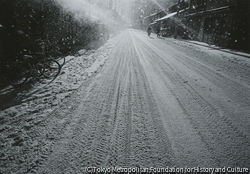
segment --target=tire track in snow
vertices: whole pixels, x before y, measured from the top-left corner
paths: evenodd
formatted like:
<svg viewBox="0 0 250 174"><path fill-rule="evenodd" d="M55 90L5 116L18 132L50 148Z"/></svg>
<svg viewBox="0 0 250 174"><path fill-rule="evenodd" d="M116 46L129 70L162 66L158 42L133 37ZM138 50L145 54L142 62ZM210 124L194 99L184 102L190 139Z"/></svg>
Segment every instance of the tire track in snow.
<svg viewBox="0 0 250 174"><path fill-rule="evenodd" d="M131 127L132 121L131 122L132 112L131 99L132 91L131 93L132 88L131 79L131 72L130 70L129 75L128 89L128 98L127 105L128 109L127 107L126 120L127 123L126 128L126 133L125 150L125 166L129 167L130 166L131 166L130 162L131 162L130 158L130 154L131 148L130 150L131 136L131 129L132 125Z"/></svg>
<svg viewBox="0 0 250 174"><path fill-rule="evenodd" d="M233 161L239 161L243 160L242 164L246 163L246 159L248 158L248 154L245 154L245 151L241 152L242 147L241 143L248 144L248 140L246 138L237 128L233 128L234 132L230 130L232 125L228 122L226 117L224 117L225 120L221 119L219 113L215 107L214 107L205 99L193 88L188 84L183 84L184 78L180 76L179 70L177 73L173 73L173 68L169 68L169 66L173 66L173 62L169 58L164 60L162 56L160 56L155 52L154 62L153 59L150 63L155 65L156 68L161 68L161 71L167 70L164 74L168 75L173 83L177 85L173 87L177 87L181 90L172 89L173 94L176 96L181 107L189 118L194 127L204 143L205 143L209 151L213 154L214 158L216 157L217 164L221 164L220 159L221 157L224 164L229 164ZM218 135L218 128L222 129L224 136L229 135L232 137L224 143L221 139L221 135ZM144 51L149 50L147 55L152 55L152 49L144 43L142 47L149 47ZM216 149L218 149L217 145L220 145L220 149L219 154ZM230 149L234 149L238 149L232 153ZM166 60L170 60L171 64L165 62ZM213 136L212 138L211 135L216 136L216 141ZM157 65L157 60L160 61ZM165 81L166 85L169 82ZM213 134L209 135L209 132ZM238 159L233 159L237 157ZM164 77L161 78L164 79Z"/></svg>
<svg viewBox="0 0 250 174"><path fill-rule="evenodd" d="M96 162L95 159L101 159L102 156L105 156L105 147L109 145L108 144L104 145L107 139L101 139L100 144L102 146L95 146L98 144L96 138L97 140L96 134L98 135L97 129L100 128L102 129L101 133L106 132L105 126L104 126L107 119L99 119L98 116L100 116L102 111L106 111L105 100L107 104L109 102L110 102L113 97L114 93L113 90L117 86L115 81L112 81L113 83L102 81L104 86L108 84L110 88L98 88L96 89L101 89L108 90L108 92L102 91L104 92L98 92L98 94L104 95L101 97L101 101L104 101L104 103L100 102L100 97L100 96L94 94L93 87L95 85L91 84L92 88L91 86L87 91L83 89L81 94L78 93L79 96L86 95L82 93L84 93L87 92L87 96L85 99L81 99L78 101L83 103L80 106L78 105L80 109L76 112L72 113L75 115L79 115L83 114L81 112L87 113L88 115L83 118L80 119L79 122L83 122L83 125L85 122L85 129L79 128L79 126L75 129L77 134L79 130L84 131L82 134L83 134L82 138L86 138L84 142L78 139L74 138L73 139L75 144L79 144L79 146L81 146L81 142L84 147L79 147L83 149L80 151L88 152L92 152L90 151L94 149L98 150L96 151L91 155L91 153L87 153L83 154L83 158L88 159L83 161L82 160L82 164L87 164L92 162L92 164L99 164L104 161L99 162L101 161L100 160ZM91 111L95 105L89 105L89 100L93 101L97 101L97 105L95 106L101 107L99 108L104 107L96 114L90 114L94 112ZM56 170L56 166L61 165L60 162L55 165L54 170ZM97 154L101 154L101 156L95 157L95 155L99 155ZM107 136L106 134L102 134L102 135ZM99 122L96 122L96 120L99 120ZM67 143L66 146L70 146ZM91 116L87 118L86 119L87 116ZM56 154L60 156L62 155L58 154ZM57 157L59 158L55 160L57 160L61 157ZM87 134L87 137L84 136ZM93 147L89 149L89 147ZM87 103L87 106L83 106L86 105ZM109 95L108 97L106 96Z"/></svg>
<svg viewBox="0 0 250 174"><path fill-rule="evenodd" d="M171 149L166 137L162 138L162 133L164 134L163 130L159 128L160 121L155 119L157 116L156 110L152 109L152 105L149 101L153 99L145 96L150 95L150 90L145 86L148 86L147 81L145 78L145 73L137 60L136 53L133 47L129 47L129 51L132 48L132 53L129 52L129 54L126 59L126 62L121 70L124 73L122 77L123 79L121 86L121 93L124 94L121 98L120 107L125 109L124 111L120 110L120 119L118 129L115 135L116 139L120 141L116 142L112 148L113 155L110 155L109 159L118 151L125 153L116 160L118 161L109 161L108 164L112 165L129 165L133 159L135 159L137 166L145 164L144 166L151 164L164 166L167 164L171 164L169 157L171 153L169 149ZM140 107L139 111L143 113L139 117L134 113L138 113L137 107L138 106ZM135 151L134 147L141 149L147 148L145 150ZM137 102L139 98L139 93L143 98ZM138 123L143 123L137 128ZM136 118L139 118L139 122L137 122ZM124 112L129 114L125 115L124 116ZM134 91L137 90L138 92Z"/></svg>
<svg viewBox="0 0 250 174"><path fill-rule="evenodd" d="M250 105L249 101L250 95L250 89L249 85L242 81L232 77L230 75L223 72L217 71L216 67L207 61L208 62L204 62L199 56L191 53L197 53L195 49L195 51L184 50L184 52L177 51L175 47L165 44L170 42L164 42L162 41L160 45L158 42L147 44L155 50L160 57L165 57L167 55L175 59L162 59L163 63L171 64L174 70L178 69L178 73L182 74L183 81L189 80L190 83L187 83L187 85L192 85L197 91L204 94L205 86L210 87L211 92L205 97L211 101L209 101L215 108L220 107L220 112L224 114L231 123L233 125L239 129L245 136L249 136L247 130L249 125L245 124L249 114L250 114L250 110L248 108L248 115L245 111L245 115L241 115L241 120L234 114L235 110L245 110ZM231 66L231 63L226 62L222 62L222 58L218 56L217 61L221 61L219 64L225 64L225 66ZM201 56L207 57L207 59L211 59L211 55L208 55L203 52L205 54ZM163 48L168 48L168 52L162 52ZM230 102L232 106L228 107L228 102ZM222 99L227 102L221 102L220 99ZM216 95L211 96L214 92ZM245 71L249 70L245 68Z"/></svg>
<svg viewBox="0 0 250 174"><path fill-rule="evenodd" d="M117 127L117 113L119 106L118 107L120 96L120 82L117 80L119 80L119 70L122 65L123 65L123 61L119 61L121 62L115 62L115 66L113 66L111 65L108 70L111 71L110 68L113 69L113 67L115 67L114 71L118 73L113 73L110 75L114 75L114 78L106 79L99 79L105 83L99 86L103 86L107 91L107 88L109 92L97 92L98 95L103 93L110 94L112 93L112 89L114 89L118 86L116 85L119 84L118 89L118 91L113 91L113 95L109 97L106 101L108 102L112 102L113 100L113 98L117 98L115 108L113 108L114 104L110 105L110 108L106 111L110 112L111 110L115 110L114 118L113 118L109 120L110 124L109 125L110 129L109 132L109 136L100 136L105 138L101 139L101 142L99 142L100 140L99 138L95 138L97 139L95 140L97 144L101 144L104 146L97 147L98 151L95 151L93 154L98 156L92 159L94 160L90 162L90 164L99 166L106 163L105 161L107 160L107 154L109 151L110 150L109 145L115 140L113 137L112 132L116 131ZM99 132L94 132L97 136L102 134L102 133L107 131L108 130L103 130ZM98 162L97 164L95 159L99 159ZM113 87L110 87L110 84L113 84ZM99 103L100 103L100 100L95 100ZM102 115L98 114L96 115L98 115L102 117ZM104 76L106 75L104 71ZM107 97L103 97L104 99ZM105 151L102 149L106 149ZM107 70L106 73L108 72Z"/></svg>
<svg viewBox="0 0 250 174"><path fill-rule="evenodd" d="M163 47L172 48L163 44L157 49L149 45L155 42L150 39L149 43L145 43L146 36L143 40L133 31L125 31L99 74L91 78L72 96L71 101L67 102L64 107L60 107L51 117L59 113L50 124L48 132L54 132L58 139L53 141L53 151L40 166L40 172L44 168L55 173L83 173L86 166L107 167L117 166L126 167L145 167L152 166L156 167L177 166L197 166L201 164L218 167L218 165L244 165L247 161L247 152L240 149L248 150L240 144L247 145L249 140L233 122L219 111L200 88L190 83L182 83L187 80L191 82L198 83L185 73L192 73L197 76L206 79L207 84L213 82L212 72L198 67L199 63L195 63L182 60L176 56L174 47L170 51L157 52Z"/></svg>
<svg viewBox="0 0 250 174"><path fill-rule="evenodd" d="M152 94L153 92L149 85L150 83L143 66L139 59L142 55L143 50L139 47L138 42L133 39L133 46L134 44L135 53L137 57L134 62L134 64L136 64L138 68L137 69L139 73L138 79L141 79L141 83L142 85L140 89L144 89L140 91L143 93L144 101L146 101L148 106L149 114L146 114L146 119L148 119L151 121L149 126L153 127L150 129L154 130L155 140L157 143L157 149L155 149L154 154L155 162L154 166L161 166L163 167L167 165L170 166L174 164L175 158L174 154L173 154L169 138L168 137L162 124L162 123L155 100Z"/></svg>

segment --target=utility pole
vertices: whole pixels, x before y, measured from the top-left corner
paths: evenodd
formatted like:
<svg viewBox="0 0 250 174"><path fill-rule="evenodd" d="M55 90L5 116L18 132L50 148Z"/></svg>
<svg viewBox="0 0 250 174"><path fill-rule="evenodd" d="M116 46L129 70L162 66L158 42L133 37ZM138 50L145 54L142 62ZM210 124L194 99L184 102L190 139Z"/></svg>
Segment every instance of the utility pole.
<svg viewBox="0 0 250 174"><path fill-rule="evenodd" d="M178 0L177 7L177 18L179 16L180 6L180 0Z"/></svg>
<svg viewBox="0 0 250 174"><path fill-rule="evenodd" d="M90 0L89 1L89 17L90 19L90 15L91 7Z"/></svg>
<svg viewBox="0 0 250 174"><path fill-rule="evenodd" d="M175 26L174 39L177 39L178 31L178 24L179 26L178 22L180 21L178 21L180 6L180 0L178 0L177 7L177 15L176 13L177 19L175 23Z"/></svg>

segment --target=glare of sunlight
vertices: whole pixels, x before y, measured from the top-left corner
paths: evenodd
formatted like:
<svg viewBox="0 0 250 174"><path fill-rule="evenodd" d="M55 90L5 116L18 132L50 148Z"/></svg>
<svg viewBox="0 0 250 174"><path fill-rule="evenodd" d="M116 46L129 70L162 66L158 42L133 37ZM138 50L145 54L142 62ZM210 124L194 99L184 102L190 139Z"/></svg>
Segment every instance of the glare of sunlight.
<svg viewBox="0 0 250 174"><path fill-rule="evenodd" d="M156 0L150 0L157 5L162 11L165 11L165 8L160 5Z"/></svg>
<svg viewBox="0 0 250 174"><path fill-rule="evenodd" d="M183 27L191 33L193 33L196 31L194 29L190 27L185 24L175 16L174 15L171 19L178 25ZM157 5L161 10L166 11L165 7L161 6L156 0L150 0ZM162 22L160 21L157 22L158 24Z"/></svg>

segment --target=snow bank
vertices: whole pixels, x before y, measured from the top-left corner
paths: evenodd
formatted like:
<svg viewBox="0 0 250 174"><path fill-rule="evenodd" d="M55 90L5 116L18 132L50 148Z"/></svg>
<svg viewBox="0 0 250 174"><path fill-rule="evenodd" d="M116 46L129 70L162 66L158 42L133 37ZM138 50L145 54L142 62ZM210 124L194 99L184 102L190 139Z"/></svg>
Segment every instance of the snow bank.
<svg viewBox="0 0 250 174"><path fill-rule="evenodd" d="M69 56L65 57L65 64L62 68L61 72L55 80L49 83L49 80L44 80L34 83L32 83L16 88L9 86L4 89L0 89L0 95L3 96L8 95L12 97L12 101L21 100L21 102L17 104L10 104L9 108L0 111L0 122L1 120L0 130L2 137L0 141L1 150L0 151L2 163L0 166L0 173L8 173L9 169L13 169L18 166L21 171L31 170L37 162L34 155L37 144L43 144L43 147L48 147L48 151L52 143L44 139L39 139L39 143L35 140L39 133L34 128L40 125L40 129L43 129L41 123L48 118L50 114L57 110L58 106L63 104L71 95L76 90L84 83L87 78L91 78L94 74L98 72L108 58L119 37L114 37L107 42L107 43L97 50L81 50L74 56ZM12 96L12 92L16 93L16 96ZM63 59L59 61L63 65ZM25 155L21 153L26 150Z"/></svg>

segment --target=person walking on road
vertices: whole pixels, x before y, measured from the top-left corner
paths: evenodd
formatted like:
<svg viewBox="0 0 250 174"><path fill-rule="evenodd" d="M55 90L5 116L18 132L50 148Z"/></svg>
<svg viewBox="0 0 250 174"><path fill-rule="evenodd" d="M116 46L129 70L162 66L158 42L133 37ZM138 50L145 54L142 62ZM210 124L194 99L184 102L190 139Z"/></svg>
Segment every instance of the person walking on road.
<svg viewBox="0 0 250 174"><path fill-rule="evenodd" d="M152 30L150 26L149 26L147 30L148 34L149 38L150 37Z"/></svg>
<svg viewBox="0 0 250 174"><path fill-rule="evenodd" d="M158 38L160 35L160 26L159 23L156 27L156 32Z"/></svg>

